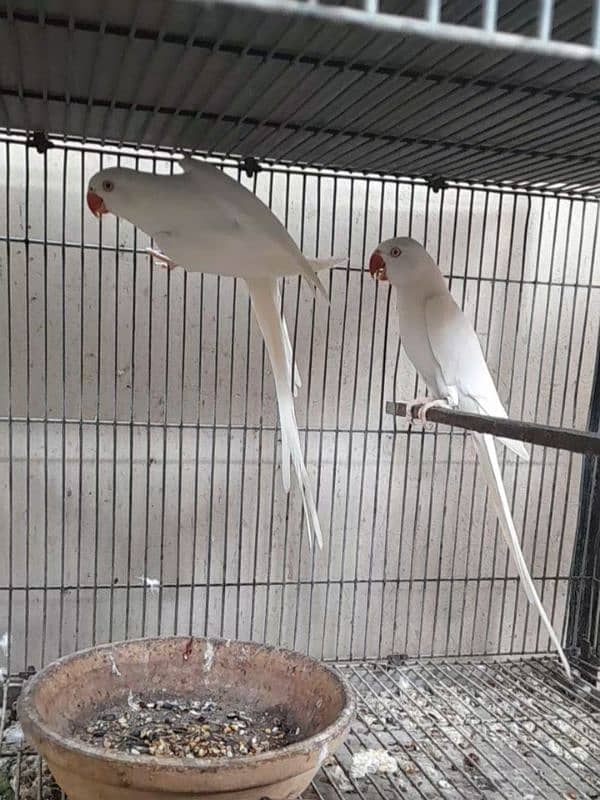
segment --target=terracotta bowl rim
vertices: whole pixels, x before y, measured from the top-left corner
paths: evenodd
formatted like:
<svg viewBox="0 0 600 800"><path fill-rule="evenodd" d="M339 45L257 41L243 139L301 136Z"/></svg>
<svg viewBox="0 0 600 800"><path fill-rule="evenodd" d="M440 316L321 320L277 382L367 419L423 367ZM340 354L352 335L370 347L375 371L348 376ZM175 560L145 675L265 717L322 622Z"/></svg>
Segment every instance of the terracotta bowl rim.
<svg viewBox="0 0 600 800"><path fill-rule="evenodd" d="M96 748L72 736L61 735L42 720L35 703L35 693L39 686L65 665L76 660L81 660L90 655L142 643L157 643L167 641L186 643L190 641L190 636L167 636L163 637L145 637L100 645L77 651L50 663L26 682L18 701L18 715L26 734L30 732L44 755L44 744L48 742L59 749L109 765L128 767L160 769L164 771L203 773L225 770L236 771L262 764L277 763L314 752L318 753L328 743L334 741L345 732L356 712L355 698L347 680L325 663L285 647L261 644L256 642L213 637L193 636L194 641L224 646L249 647L256 652L266 652L291 656L299 663L308 663L327 673L342 690L344 706L331 724L311 736L276 750L258 754L228 758L190 758L160 757L143 754L135 755Z"/></svg>

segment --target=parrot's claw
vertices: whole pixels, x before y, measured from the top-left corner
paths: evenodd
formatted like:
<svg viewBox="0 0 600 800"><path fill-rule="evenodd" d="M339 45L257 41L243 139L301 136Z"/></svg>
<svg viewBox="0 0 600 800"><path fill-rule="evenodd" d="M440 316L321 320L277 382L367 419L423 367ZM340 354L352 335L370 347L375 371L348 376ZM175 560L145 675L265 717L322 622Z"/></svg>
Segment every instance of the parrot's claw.
<svg viewBox="0 0 600 800"><path fill-rule="evenodd" d="M407 405L407 410L411 423L418 421L425 427L428 421L427 418L427 413L431 408L438 407L449 408L451 407L447 400L437 398L439 399L416 399Z"/></svg>
<svg viewBox="0 0 600 800"><path fill-rule="evenodd" d="M418 422L424 423L421 414L421 410L425 404L429 402L429 398L418 398L407 404L407 417L410 425Z"/></svg>
<svg viewBox="0 0 600 800"><path fill-rule="evenodd" d="M174 262L167 256L160 251L149 247L145 250L154 260L158 265L169 270L173 269L179 265Z"/></svg>

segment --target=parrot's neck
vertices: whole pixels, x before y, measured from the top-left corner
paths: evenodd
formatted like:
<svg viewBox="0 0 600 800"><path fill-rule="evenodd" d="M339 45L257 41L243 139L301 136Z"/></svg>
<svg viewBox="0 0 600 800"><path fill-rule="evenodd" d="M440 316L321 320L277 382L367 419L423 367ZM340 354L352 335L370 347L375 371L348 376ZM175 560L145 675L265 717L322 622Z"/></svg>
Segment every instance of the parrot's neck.
<svg viewBox="0 0 600 800"><path fill-rule="evenodd" d="M393 282L397 289L398 293L409 297L412 302L445 293L449 291L447 284L436 263L432 260L421 264L413 271L404 272L401 277Z"/></svg>

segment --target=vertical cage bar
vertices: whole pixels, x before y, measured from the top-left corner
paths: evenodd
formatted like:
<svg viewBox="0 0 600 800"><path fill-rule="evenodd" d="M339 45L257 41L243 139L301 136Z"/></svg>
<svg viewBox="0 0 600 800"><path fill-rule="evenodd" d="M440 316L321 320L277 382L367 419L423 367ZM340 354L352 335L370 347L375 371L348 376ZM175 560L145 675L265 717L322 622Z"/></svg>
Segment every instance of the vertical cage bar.
<svg viewBox="0 0 600 800"><path fill-rule="evenodd" d="M85 204L85 153L82 149L80 156L80 193L79 218L80 240L79 265L79 358L78 362L79 372L79 390L78 394L79 406L78 445L78 470L77 481L78 491L76 524L77 528L76 583L75 619L75 650L80 649L81 593L82 559L82 520L83 498L83 426L84 410L83 406L84 390L84 313L85 239L85 226L84 222Z"/></svg>
<svg viewBox="0 0 600 800"><path fill-rule="evenodd" d="M426 653L432 656L435 645L435 624L431 630L431 645L429 650L425 650L423 644L423 636L425 628L426 609L428 605L429 585L429 572L431 568L431 562L435 562L435 554L432 542L432 534L434 529L433 510L434 504L435 484L440 480L439 473L443 466L438 456L438 449L441 437L435 436L433 440L431 475L429 482L428 500L423 502L423 506L427 508L427 514L425 524L427 531L423 569L423 589L418 627L418 638L417 649L419 653ZM450 262L449 288L453 283L457 256L456 249L461 189L457 189L455 197L449 264ZM444 206L447 196L446 190L442 190L440 201L439 221L436 239L436 261L440 263L443 229L443 216ZM438 571L438 579L432 588L434 595L434 606L437 612L439 598L440 584ZM467 246L464 259L468 260L468 250L471 233L471 219L467 224ZM440 527L438 558L441 562L443 540ZM428 187L427 196L427 210L429 214L431 200L431 194ZM424 455L425 439L422 439L421 454ZM466 279L463 283L463 305L466 286ZM451 438L447 437L449 452L451 447ZM449 462L446 469L446 476L449 476ZM424 242L427 242L427 230L424 235ZM415 529L417 526L417 516L415 512ZM443 526L444 515L442 515L441 526Z"/></svg>
<svg viewBox="0 0 600 800"><path fill-rule="evenodd" d="M191 556L192 564L188 622L187 631L190 637L195 630L195 610L197 575L197 560L199 549L198 535L199 531L199 491L201 439L200 426L202 399L200 390L203 362L201 344L204 318L203 306L201 302L199 311L198 336L199 345L197 366L198 378L198 395L195 410L196 423L195 428L194 451L193 490L193 499L191 519L192 529L192 543ZM204 295L204 275L201 275L198 291L201 299Z"/></svg>
<svg viewBox="0 0 600 800"><path fill-rule="evenodd" d="M345 287L342 326L340 360L336 386L341 387L343 379L343 358L348 330L349 294L350 274ZM340 660L340 641L343 630L342 613L344 594L344 575L345 561L342 557L340 567L338 609L335 639L335 659ZM349 229L347 242L348 252L352 253L353 229L352 221L354 217L356 198L356 183L354 175L350 179L350 194L348 212ZM348 456L346 491L346 500L344 508L344 516L343 535L345 543L347 535L347 515L348 495L350 488L350 461L352 442L352 430L347 434L348 440L347 450ZM340 432L342 408L342 394L340 390L336 406L336 439Z"/></svg>
<svg viewBox="0 0 600 800"><path fill-rule="evenodd" d="M488 230L488 220L490 193L485 191L484 200L481 243L479 254L479 265L477 275L478 287L473 315L474 325L477 330L481 303L482 275L484 257L485 243ZM472 537L473 533L470 524L466 547L467 555L465 570L465 577L462 582L462 599L458 637L459 647L463 639L468 583L468 577ZM467 452L466 446L467 438L463 437L460 447L460 465L458 485L457 504L460 505L464 484L465 470L467 466L466 456ZM449 646L451 635L451 628L454 603L454 591L450 597L447 620L445 656L449 656ZM459 515L457 510L456 520L453 535L452 574L454 576L457 564L458 550ZM472 506L474 491L471 495L470 520L472 517Z"/></svg>
<svg viewBox="0 0 600 800"><path fill-rule="evenodd" d="M325 658L325 649L327 634L327 620L330 607L332 583L332 563L333 547L330 539L326 544L327 554L326 581L324 605L324 616L321 643L321 659ZM338 181L334 179L332 190L332 202L331 231L329 243L330 254L333 254L335 244L338 192ZM323 367L322 376L321 411L320 415L321 439L323 435L322 429L325 423L325 401L329 375L331 374L329 367L329 359L325 357ZM331 491L329 499L331 506L331 511L329 517L329 530L333 529L333 520L335 493L335 478L331 482ZM331 322L332 318L331 305L328 305L326 315L325 343L329 344L331 332ZM336 432L334 439L332 458L333 464L337 464L338 447L339 437ZM331 271L329 277L328 291L330 296L335 283L333 271ZM349 263L346 268L346 277L348 280ZM341 596L341 582L339 583L339 591Z"/></svg>
<svg viewBox="0 0 600 800"><path fill-rule="evenodd" d="M515 332L512 353L508 359L509 363L514 363L517 353L522 312L523 288L522 278L525 264L525 259L528 231L531 214L531 198L527 195L523 224L523 240L518 242L515 228L519 217L518 210L518 202L519 198L515 198L511 221L511 231L508 251L510 261L507 272L507 279L510 275L512 263L519 262L517 257L512 258L516 243L517 253L521 251L520 268L521 266L520 281L517 277L519 294L516 305ZM509 611L506 600L507 591L509 583L508 572L509 568L514 568L510 554L506 547L503 594L498 636L500 642L504 628L505 612ZM507 314L510 285L506 284L500 343L502 350L498 355L498 359L500 366L505 349L505 327ZM512 622L513 631L517 623L517 614L521 585L519 580L514 594ZM511 514L514 510L520 463L518 459L515 465L512 490ZM507 395L509 402L513 392L515 369L511 370ZM520 538L521 548L525 550L526 532L524 527L516 533ZM507 451L504 447L502 462L503 473L505 472ZM496 535L500 536L500 525L496 529Z"/></svg>
<svg viewBox="0 0 600 800"><path fill-rule="evenodd" d="M305 550L304 545L306 537L304 531L307 521L303 513L300 519L301 529L296 533L301 537L298 549L297 580L293 634L292 642L295 648L302 647L298 640L298 635L301 599L301 581L303 570L303 554ZM295 281L296 287L295 298L294 331L292 339L292 350L291 363L295 365L297 356L299 318L302 281L298 277ZM306 219L306 174L302 174L300 198L300 217L299 246L302 250L305 235ZM307 460L308 431L305 431L304 436L299 432L302 443L302 453L305 465ZM308 617L308 628L311 624L311 614L312 608L303 609ZM293 373L290 377L293 386ZM288 497L288 504L292 499ZM290 199L290 211L291 209L291 197Z"/></svg>
<svg viewBox="0 0 600 800"><path fill-rule="evenodd" d="M483 13L483 26L484 30L491 32L495 31L497 26L498 10L498 0L484 0Z"/></svg>
<svg viewBox="0 0 600 800"><path fill-rule="evenodd" d="M27 417L26 440L26 474L24 531L26 536L25 599L26 608L25 612L24 645L24 660L27 665L29 661L29 641L31 602L31 566L30 562L31 554L31 424L29 420L31 408L31 330L30 307L30 274L31 270L30 253L30 246L28 232L30 228L30 149L25 147L25 229L26 233L25 246L26 263L25 268L26 334L26 353L27 357L26 376L26 413Z"/></svg>
<svg viewBox="0 0 600 800"><path fill-rule="evenodd" d="M379 626L379 637L377 657L381 659L383 652L384 619L387 619L385 612L386 589L393 585L393 578L388 578L388 565L392 560L389 555L389 547L393 534L390 523L392 499L396 473L396 461L394 457L394 449L392 445L386 479L388 487L387 498L384 516L385 533L384 560L384 568L382 586L382 598L380 614L378 622ZM384 365L386 361L386 354L389 338L388 334L391 319L390 314L392 303L392 292L388 289L386 302L385 344L384 353ZM394 192L393 217L393 236L396 237L398 232L399 184L395 181ZM398 340L395 345L394 374L394 386L397 385L397 376L400 357L400 341ZM386 387L383 379L380 400L382 411L384 406ZM392 443L396 437L397 421L394 417L393 422ZM379 421L380 429L383 425L383 415L381 415ZM398 584L395 583L396 593L399 596ZM382 238L381 225L379 229L380 238ZM398 603L394 602L394 614ZM397 580L399 574L395 573ZM394 349L390 345L390 350Z"/></svg>
<svg viewBox="0 0 600 800"><path fill-rule="evenodd" d="M497 217L497 223L495 227L492 275L492 287L487 312L489 320L495 306L497 289L499 284L498 277L502 217L506 195L500 193ZM479 607L484 559L484 543L483 536L480 544L476 572L476 583L469 651L470 656L476 653L476 620L480 611ZM469 513L467 525L469 530L469 544L468 557L470 554L471 533L473 526L476 497L477 470L475 470L470 494ZM491 571L489 579L490 603L495 580L496 553L498 537L494 535L491 559ZM489 357L491 338L489 338L483 351L487 361ZM464 620L467 600L466 585L463 597L462 616ZM485 521L488 507L486 491L483 507L483 520ZM458 517L454 535L458 536ZM467 580L469 572L469 562L467 558ZM496 530L496 524L494 521L493 526L493 534ZM461 619L461 641L463 622ZM487 624L489 624L489 609L488 611ZM486 534L484 529L481 534ZM487 630L484 639L486 640Z"/></svg>
<svg viewBox="0 0 600 800"><path fill-rule="evenodd" d="M119 314L119 298L121 263L121 255L118 249L115 254L114 275L114 298L113 311L115 323L113 350L114 371L113 382L113 400L112 462L111 513L111 546L110 569L110 584L108 602L108 641L114 641L113 633L115 610L115 588L117 536L116 525L117 502L118 444L117 414L118 410L118 364L120 335ZM121 220L117 216L116 221L116 241L120 242ZM131 540L131 531L129 530L127 539ZM129 584L129 577L125 582Z"/></svg>
<svg viewBox="0 0 600 800"><path fill-rule="evenodd" d="M96 402L94 432L94 507L95 517L93 529L94 533L94 546L92 608L92 619L91 644L95 645L97 641L98 625L100 534L100 474L101 464L100 451L101 445L99 420L101 416L102 359L103 355L102 338L102 305L104 266L104 257L103 240L104 232L102 216L99 221L99 247L97 253L96 264L98 272L96 284L97 292L96 323L95 327L97 347L96 362ZM100 155L100 170L104 165L104 154Z"/></svg>
<svg viewBox="0 0 600 800"><path fill-rule="evenodd" d="M243 445L244 459L242 476L245 477L245 457L247 450L247 431L249 408L249 389L251 338L253 312L250 298L248 298L247 305L246 387L244 414L244 441ZM270 480L271 499L268 524L269 528L269 547L270 551L273 542L274 530L275 489L277 476L274 468ZM258 433L258 467L257 471L258 494L260 498L263 484L263 431ZM256 592L257 549L257 537L254 537L254 558L252 575L253 587L250 620L250 630L254 632L254 599ZM260 408L263 408L265 397L265 383L266 345L261 346L260 391ZM267 201L270 209L273 202L273 173L270 173ZM241 576L241 555L243 540L242 536L243 530L242 520L240 520L240 554L238 560L238 576ZM277 457L277 436L273 435L272 454L274 464ZM260 531L260 503L257 503L256 518L256 531ZM265 631L269 613L269 596L265 602ZM285 294L285 283L283 281L280 312L283 313L283 305ZM286 589L283 585L280 600L280 614L283 615L283 594ZM256 172L253 177L252 189L256 191L258 181ZM240 592L238 588L236 599L238 609L240 602ZM271 561L269 558L268 575L270 581ZM241 181L241 169L238 169L237 179ZM239 514L243 515L243 505L243 496ZM280 632L278 641L282 641ZM242 477L242 487L244 482Z"/></svg>
<svg viewBox="0 0 600 800"><path fill-rule="evenodd" d="M167 268L166 275L165 320L164 351L165 357L162 389L164 401L162 411L163 420L162 435L161 462L160 517L160 534L159 557L159 587L157 601L157 635L163 635L163 612L168 602L164 582L165 541L167 524L166 520L168 507L167 492L167 466L169 455L168 443L169 439L168 417L170 401L169 382L169 362L171 335L173 323L171 315L172 271ZM145 573L144 584L148 584L149 573ZM185 317L186 310L184 301L183 316ZM178 528L177 535L179 541L180 531Z"/></svg>
<svg viewBox="0 0 600 800"><path fill-rule="evenodd" d="M61 477L60 484L62 496L61 501L60 560L60 584L59 617L58 623L59 639L57 651L59 657L63 655L63 642L65 595L66 528L66 503L67 493L66 470L66 449L67 427L65 421L67 417L67 406L66 393L67 379L66 310L67 306L66 293L66 267L67 255L66 244L67 236L66 232L67 216L67 183L70 151L64 150L62 154L62 178L61 189L62 193L61 216L62 223L61 228L61 315L60 323L61 335L61 403L63 419L61 427Z"/></svg>
<svg viewBox="0 0 600 800"><path fill-rule="evenodd" d="M419 435L410 427L406 435L405 444L405 453L403 469L403 483L401 497L401 514L400 519L401 533L395 574L400 577L403 558L403 554L410 564L410 573L412 573L412 555L414 548L414 541L408 544L408 552L404 554L405 546L405 539L409 537L405 532L406 509L409 483L408 472L411 451ZM405 605L407 610L404 619L405 632L401 647L397 645L397 631L400 626L398 619L399 607L401 599L401 594L399 591L394 610L393 628L394 632L392 648L394 652L407 653L408 645L408 611L411 605L412 585L412 580L409 579L407 590L408 594ZM415 204L415 186L411 183L410 190L410 197L407 214L407 234L411 237L413 229ZM420 382L416 373L413 382L413 396L417 398ZM395 374L394 385L397 385L399 360L398 358Z"/></svg>
<svg viewBox="0 0 600 800"><path fill-rule="evenodd" d="M306 424L307 432L307 445L309 441L311 426L311 403L313 383L313 372L312 367L314 360L315 334L315 327L314 323L310 330L309 353L309 370L306 394L307 398ZM320 174L316 182L316 216L315 253L318 254L320 237L322 202L322 179ZM317 474L315 501L318 510L321 493L321 477L323 465L323 435L322 430L319 434L319 441L317 461ZM308 604L312 612L315 594L315 581L317 561L317 554L314 548L311 555L311 569ZM308 652L312 654L312 636L313 630L311 614L307 628L306 638ZM314 320L317 312L316 297L313 297L311 311ZM329 286L332 284L328 275ZM269 555L269 566L272 560ZM265 622L265 631L267 631L266 620Z"/></svg>
<svg viewBox="0 0 600 800"><path fill-rule="evenodd" d="M538 25L538 36L542 41L549 41L552 35L553 25L554 0L540 0L540 5Z"/></svg>
<svg viewBox="0 0 600 800"><path fill-rule="evenodd" d="M5 179L6 227L7 234L6 251L6 294L7 332L8 336L7 351L8 409L9 420L8 427L8 528L7 532L8 544L7 550L8 566L8 589L6 643L5 664L0 664L0 671L5 665L7 677L11 675L12 649L12 640L14 620L14 596L13 581L15 545L14 538L15 529L14 519L14 426L10 420L13 412L13 396L12 305L13 301L12 270L12 259L10 237L12 217L11 212L11 148L8 141L5 145L6 168ZM3 697L3 714L5 701Z"/></svg>
<svg viewBox="0 0 600 800"><path fill-rule="evenodd" d="M599 602L598 585L600 578L600 565L598 561L598 550L600 546L600 472L599 467L600 459L590 456L584 458L581 483L577 532L572 561L571 570L567 640L570 646L579 648L584 659L593 659L600 656L599 630L595 624ZM587 427L589 431L600 432L600 337L597 346L596 362Z"/></svg>
<svg viewBox="0 0 600 800"><path fill-rule="evenodd" d="M138 318L137 313L138 259L137 251L138 232L134 227L132 245L133 249L132 260L131 323L130 352L131 376L129 398L128 464L127 527L127 560L125 574L126 585L125 594L125 608L124 631L125 638L129 637L132 597L131 593L132 573L133 523L134 470L135 434L133 425L135 414L135 399L137 370L136 355L136 338ZM139 163L137 155L134 162L136 169Z"/></svg>
<svg viewBox="0 0 600 800"><path fill-rule="evenodd" d="M225 486L224 490L225 502L223 537L223 548L221 574L220 622L219 633L221 637L226 636L225 628L226 624L226 608L228 600L227 584L228 578L229 545L228 547L230 524L230 501L232 465L231 451L232 435L231 431L233 420L232 416L233 410L234 373L235 353L234 345L236 341L236 305L238 281L234 279L232 292L231 331L231 337L232 345L228 375L229 402L228 421L229 434L227 438L226 451L226 465Z"/></svg>
<svg viewBox="0 0 600 800"><path fill-rule="evenodd" d="M370 523L369 562L366 611L362 650L363 658L367 657L369 647L368 640L368 633L370 628L371 608L373 597L373 567L375 560L375 548L374 539L376 535L376 527L379 499L378 492L380 481L383 432L384 396L385 376L382 376L382 387L379 401L378 426L380 430L377 440L375 475L374 479L375 495L373 499L373 509ZM383 240L383 215L386 190L386 182L381 180L379 188L380 193L378 229L377 242ZM383 347L382 364L386 364L390 315L390 294L388 290L384 327L385 331ZM373 353L376 333L375 322L380 294L378 281L376 285L373 301L373 317L371 347ZM385 578L386 574L384 561L382 578L380 603L383 612L385 601ZM381 617L378 637L377 656L381 653ZM386 528L383 552L387 554L388 538L389 529ZM373 377L373 358L369 365L369 386ZM369 424L369 407L365 414L365 429Z"/></svg>
<svg viewBox="0 0 600 800"><path fill-rule="evenodd" d="M293 573L293 569L289 563L289 531L290 501L289 493L285 501L286 510L285 517L283 550L284 554L283 576L287 576L289 571ZM290 211L290 173L286 170L285 175L284 204L284 216L283 221L286 228L288 227ZM280 607L278 637L280 643L288 643L284 637L284 627L286 600L286 588L285 584L282 588L282 597ZM264 370L266 361L266 346L263 341L261 349L261 368L262 372L261 387L261 408L263 407L265 386ZM253 573L253 598L251 606L251 620L254 621L254 599L256 592L257 562L257 547L255 541ZM277 415L273 448L273 459L277 459L277 431L279 427L279 419ZM284 307L287 289L291 286L291 282L284 282L282 288L281 306L282 312ZM296 347L296 329L291 339L292 349L292 361L294 360ZM298 570L297 577L299 582L299 577L302 540L298 547ZM275 474L271 484L273 503L275 495ZM262 457L258 465L259 481L262 476ZM257 508L257 529L261 509ZM296 604L299 593L299 586L296 586ZM275 506L271 505L271 515ZM292 631L292 647L294 631Z"/></svg>
<svg viewBox="0 0 600 800"><path fill-rule="evenodd" d="M441 17L441 12L442 0L427 0L426 13L427 19L430 23L435 24L439 24Z"/></svg>
<svg viewBox="0 0 600 800"><path fill-rule="evenodd" d="M541 250L544 218L547 198L543 197L541 202L539 231L531 257L535 265L534 270L534 286L538 285L541 263ZM530 363L534 329L532 324L528 333L525 359L525 363ZM527 481L525 495L529 500L533 474L533 455L527 474ZM523 418L525 411L525 406L529 384L528 376L526 374L523 389L523 395L520 412ZM525 648L530 606L527 606L526 617L523 627L522 647ZM526 530L532 504L530 500L526 505L523 520L523 530ZM528 310L532 317L536 308L537 292L535 288L532 292L531 306ZM535 555L538 528L536 525L533 543L533 552ZM524 243L523 262L525 265L527 258L527 245L528 239ZM515 613L513 617L513 624L515 624L517 612L517 604L515 604ZM537 387L539 391L539 378Z"/></svg>
<svg viewBox="0 0 600 800"><path fill-rule="evenodd" d="M594 50L600 49L600 0L594 0L592 16L591 39L590 43Z"/></svg>
<svg viewBox="0 0 600 800"><path fill-rule="evenodd" d="M153 304L155 293L155 273L151 267L148 274L148 286L147 297L148 321L147 325L148 337L148 343L146 356L147 374L147 426L145 430L146 441L145 452L145 517L144 540L144 567L141 576L149 576L149 557L150 541L149 534L151 506L151 466L153 462L152 449L153 430L151 426L152 420L152 384L154 373L152 356L155 336L155 327L153 309ZM142 584L141 633L142 637L148 635L147 620L148 591L145 579ZM155 169L155 162L153 161L153 173Z"/></svg>
<svg viewBox="0 0 600 800"><path fill-rule="evenodd" d="M43 248L43 327L44 343L43 360L44 382L44 414L43 437L43 501L44 513L43 572L42 627L41 662L45 664L48 639L48 578L49 556L48 504L49 500L48 481L48 385L49 381L48 368L48 225L48 157L47 152L43 154L43 215L42 226L44 243Z"/></svg>
<svg viewBox="0 0 600 800"><path fill-rule="evenodd" d="M183 495L183 459L184 440L183 433L186 366L186 355L187 347L186 343L188 299L188 273L184 270L182 293L183 299L182 330L181 374L179 383L180 401L180 423L178 437L178 461L177 484L177 508L176 527L177 533L175 567L175 585L174 608L173 633L177 635L180 631L179 620L180 616L182 559L182 517Z"/></svg>
<svg viewBox="0 0 600 800"><path fill-rule="evenodd" d="M360 485L358 489L358 505L356 533L356 542L354 550L353 569L352 609L351 616L353 621L351 633L349 654L351 659L356 659L365 656L364 651L357 653L355 649L355 636L358 625L357 614L358 588L358 574L362 527L359 523L363 516L364 484L367 463L368 435L367 431L371 400L370 392L365 405L365 432L362 437L362 448L360 474ZM364 311L365 295L365 273L363 269L360 273L359 299L358 304L356 342L354 357L353 380L349 394L352 398L351 423L352 428L358 427L357 423L358 401L358 376L361 345L361 325ZM366 257L367 228L369 208L369 202L373 182L368 178L365 183L364 196L364 212L360 242L361 261L365 263ZM348 501L354 493L348 484L347 511L349 507ZM373 324L371 334L371 353L374 340L375 327ZM373 363L371 359L370 368L370 378L372 375L372 367ZM352 451L352 434L350 440L350 454ZM365 633L368 626L365 618ZM351 475L350 470L348 474L349 482ZM371 380L367 383L370 387Z"/></svg>

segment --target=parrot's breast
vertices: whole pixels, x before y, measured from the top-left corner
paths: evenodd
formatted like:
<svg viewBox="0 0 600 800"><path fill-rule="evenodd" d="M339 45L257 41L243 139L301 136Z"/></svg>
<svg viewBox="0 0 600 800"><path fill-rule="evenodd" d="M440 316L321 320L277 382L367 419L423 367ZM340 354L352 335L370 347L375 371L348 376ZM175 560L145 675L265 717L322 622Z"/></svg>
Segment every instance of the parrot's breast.
<svg viewBox="0 0 600 800"><path fill-rule="evenodd" d="M433 351L428 334L425 306L425 298L415 297L407 297L402 291L398 289L397 302L401 342L407 355L421 377L425 382L430 392L436 397L446 397L447 387L442 371Z"/></svg>

